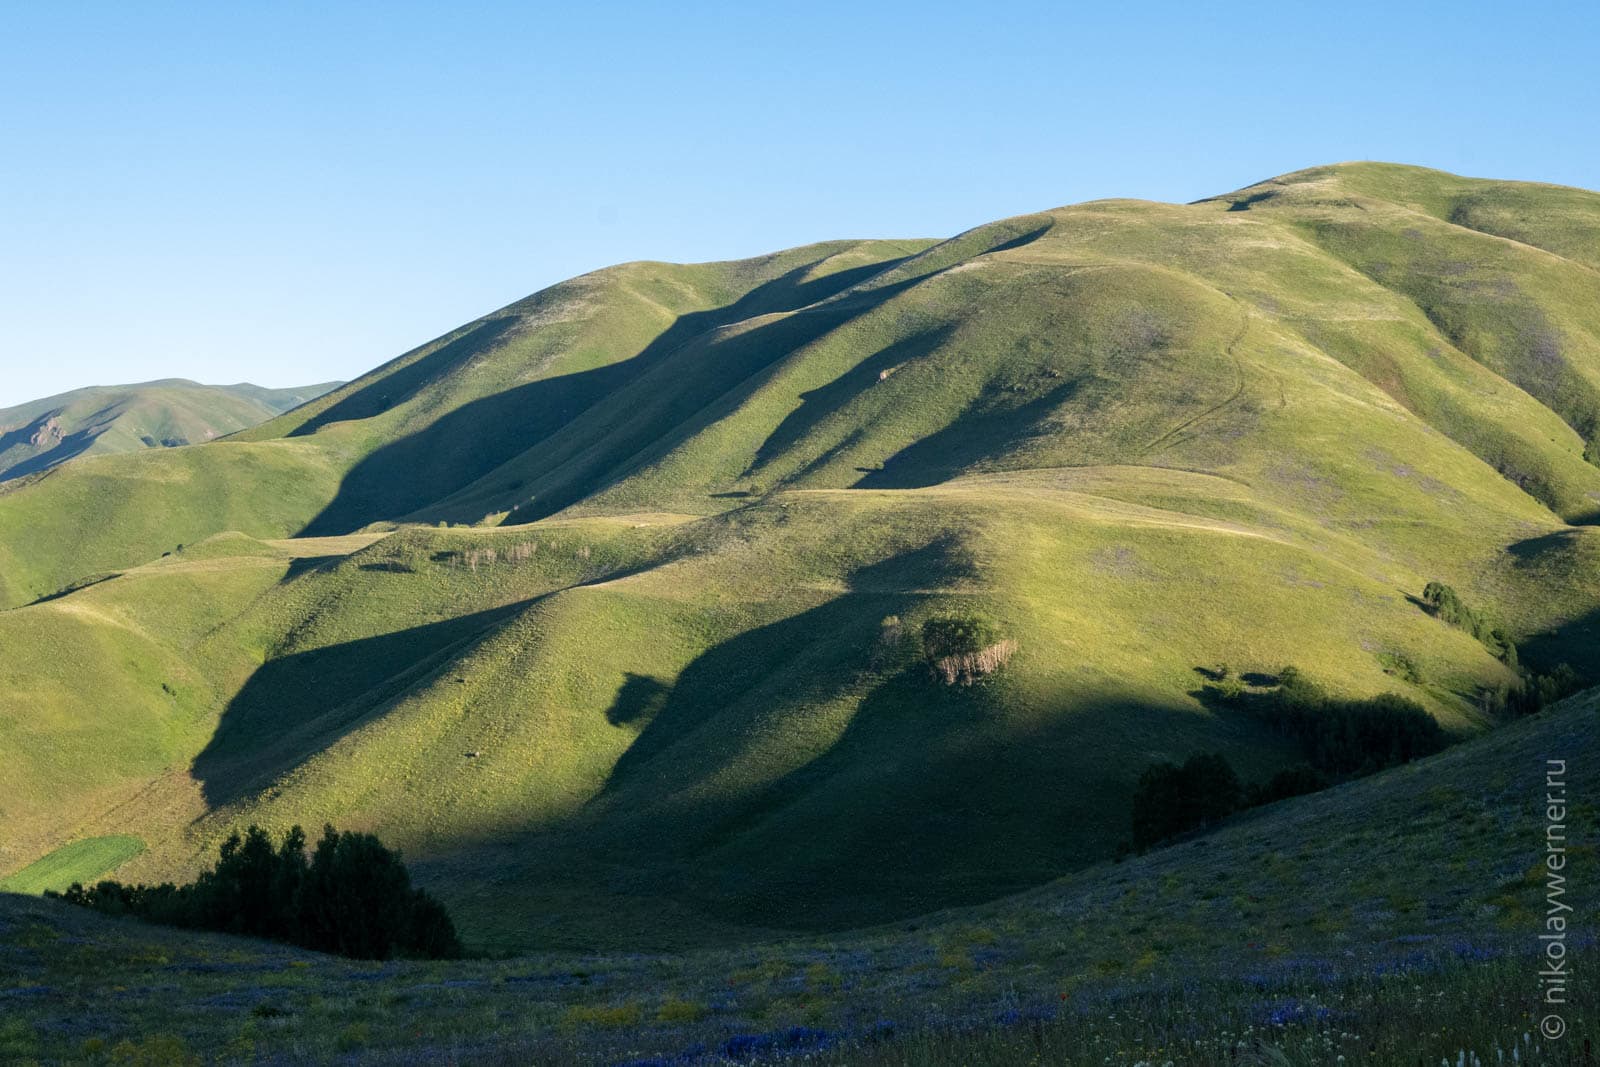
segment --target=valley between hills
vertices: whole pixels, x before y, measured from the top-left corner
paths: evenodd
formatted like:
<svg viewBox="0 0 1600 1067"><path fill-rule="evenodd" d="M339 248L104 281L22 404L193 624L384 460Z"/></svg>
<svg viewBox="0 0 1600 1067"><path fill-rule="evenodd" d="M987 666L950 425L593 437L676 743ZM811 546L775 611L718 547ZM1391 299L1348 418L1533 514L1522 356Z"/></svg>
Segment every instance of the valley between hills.
<svg viewBox="0 0 1600 1067"><path fill-rule="evenodd" d="M1570 754L1578 791L1594 784L1593 693L1508 724L1505 700L1529 674L1600 680L1600 193L1356 162L1301 171L1189 205L1106 199L1003 220L942 240L840 240L725 264L628 263L575 278L482 317L301 405L207 444L90 455L0 483L0 888L24 893L107 876L147 882L190 878L235 828L336 825L379 834L449 908L470 951L613 981L599 1001L559 982L525 1014L496 1000L504 1060L679 1049L732 1018L862 1040L894 973L931 976L946 1021L1026 1008L1072 988L1115 999L1101 916L1162 933L1137 971L1152 1005L1186 975L1267 969L1304 994L1291 958L1353 952L1356 930L1377 929L1361 964L1382 967L1411 949L1456 967L1458 934L1499 960L1543 889L1514 843L1540 746ZM1217 834L1127 860L1131 802L1146 767L1220 752L1249 784L1302 762L1299 745L1206 679L1266 691L1288 666L1338 699L1415 701L1457 746L1436 757L1240 816ZM934 678L901 637L952 613L990 619L1009 657L971 686ZM0 937L87 938L122 961L192 952L5 896ZM1427 587L1445 583L1500 635L1493 641L1435 616ZM298 1007L283 1033L250 1040L317 1059L316 1008ZM477 961L430 977L508 989L524 964ZM1222 901L1247 918L1252 949L1199 932ZM343 964L317 964L258 1003L308 997ZM22 954L8 972L45 987L79 980ZM445 1019L454 1000L411 992L407 1003ZM1423 866L1365 872L1372 848ZM396 1020L372 1005L363 1049ZM727 1007L712 986L730 969L743 973ZM300 957L236 959L289 975ZM1269 890L1231 883L1263 863ZM139 993L127 1012L161 1012L159 995ZM1472 1019L1470 981L1450 1010Z"/></svg>

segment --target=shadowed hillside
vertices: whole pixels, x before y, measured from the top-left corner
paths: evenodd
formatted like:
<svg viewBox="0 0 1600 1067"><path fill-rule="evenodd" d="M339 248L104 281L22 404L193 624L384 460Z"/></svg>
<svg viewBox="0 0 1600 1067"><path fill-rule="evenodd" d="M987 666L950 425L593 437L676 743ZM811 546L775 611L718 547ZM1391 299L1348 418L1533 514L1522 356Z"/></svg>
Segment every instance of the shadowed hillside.
<svg viewBox="0 0 1600 1067"><path fill-rule="evenodd" d="M136 835L146 846L118 870L147 879L187 872L234 825L334 822L380 831L451 904L469 941L500 946L682 945L882 922L1013 892L1110 855L1129 835L1129 797L1145 765L1219 750L1254 784L1302 756L1260 717L1204 700L1196 667L1267 678L1289 664L1340 697L1407 696L1460 738L1497 723L1496 698L1519 678L1483 641L1423 610L1426 584L1444 581L1541 669L1600 677L1592 630L1600 602L1600 283L1589 239L1600 227L1600 195L1373 163L1306 170L1191 206L1105 200L997 222L944 241L833 242L732 264L625 264L566 282L482 318L289 413L205 447L88 458L0 490L0 747L21 754L0 795L0 873L19 868L73 838ZM985 617L1015 655L974 686L944 685L914 645L924 621L954 613Z"/></svg>
<svg viewBox="0 0 1600 1067"><path fill-rule="evenodd" d="M1165 1061L1219 1067L1253 1062L1356 1063L1453 1063L1463 1048L1489 1062L1564 1064L1596 1023L1600 995L1577 980L1559 1011L1571 1028L1565 1043L1524 1035L1542 1014L1535 936L1549 907L1543 805L1552 759L1561 761L1573 843L1561 902L1592 915L1600 866L1589 843L1600 764L1595 692L1437 756L1318 794L1261 808L1205 837L1075 873L1023 894L886 927L793 941L676 953L547 954L486 960L362 963L256 941L113 920L56 902L0 893L0 977L11 990L4 1049L14 1057L72 1060L94 1041L164 1055L238 1056L246 1039L257 1058L392 1064L448 1059L483 1064L788 1063L930 1065ZM1597 958L1592 937L1575 930L1567 969L1586 975Z"/></svg>

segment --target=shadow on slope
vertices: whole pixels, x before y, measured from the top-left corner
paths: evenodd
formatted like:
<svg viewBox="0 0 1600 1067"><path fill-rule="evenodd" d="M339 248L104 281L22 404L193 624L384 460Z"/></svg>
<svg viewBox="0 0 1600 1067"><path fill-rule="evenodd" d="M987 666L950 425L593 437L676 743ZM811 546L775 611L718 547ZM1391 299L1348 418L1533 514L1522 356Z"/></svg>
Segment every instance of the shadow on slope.
<svg viewBox="0 0 1600 1067"><path fill-rule="evenodd" d="M898 340L864 359L824 386L800 394L800 405L782 420L761 445L743 477L748 477L798 443L830 417L842 410L849 402L906 363L922 358L942 346L954 332L954 325L947 324Z"/></svg>
<svg viewBox="0 0 1600 1067"><path fill-rule="evenodd" d="M851 579L851 591L814 608L744 632L707 650L682 670L669 692L651 695L654 713L644 717L640 683L624 684L607 716L611 722L643 721L641 733L615 765L598 803L631 787L648 785L646 792L659 798L663 786L677 788L711 777L736 755L739 741L753 736L779 708L797 701L822 705L860 684L859 673L869 668L883 617L904 612L933 594L926 592L961 573L965 565L951 541L940 540L859 570ZM699 746L685 744L702 731L714 732L716 743Z"/></svg>
<svg viewBox="0 0 1600 1067"><path fill-rule="evenodd" d="M846 593L822 605L730 638L689 663L671 688L653 679L627 678L607 718L643 724L600 795L571 824L523 842L525 871L544 871L545 891L565 899L567 880L593 878L628 897L670 896L717 920L750 928L830 930L881 922L1009 894L1107 856L1126 835L1131 785L1146 761L1222 749L1274 767L1293 758L1287 747L1248 716L1228 709L1213 714L1116 690L1088 698L1064 695L1041 715L1017 712L1027 701L1003 675L969 688L935 682L923 664L880 642L885 615L909 616L970 566L953 545L938 541L857 571ZM774 737L787 755L820 745L791 768L762 779Z"/></svg>
<svg viewBox="0 0 1600 1067"><path fill-rule="evenodd" d="M530 600L515 604L386 634L276 657L256 670L223 712L212 739L192 763L192 775L201 782L205 799L213 806L229 803L294 767L353 728L370 712L394 698L438 668L448 658L529 606Z"/></svg>
<svg viewBox="0 0 1600 1067"><path fill-rule="evenodd" d="M929 487L949 480L988 460L1019 451L1029 438L1052 435L1047 423L1052 413L1075 397L1094 377L1090 375L1062 382L1040 396L1016 404L993 387L956 420L891 456L878 470L868 471L855 484L860 489L904 489Z"/></svg>
<svg viewBox="0 0 1600 1067"><path fill-rule="evenodd" d="M84 428L63 436L57 443L11 466L0 471L0 482L16 479L54 467L87 451L106 428L102 425L92 423ZM0 458L16 447L35 447L31 441L59 411L41 416L27 425L0 435Z"/></svg>
<svg viewBox="0 0 1600 1067"><path fill-rule="evenodd" d="M1518 646L1520 658L1527 666L1539 673L1548 673L1564 663L1576 670L1585 685L1593 685L1600 681L1600 610L1596 610L1529 638Z"/></svg>
<svg viewBox="0 0 1600 1067"><path fill-rule="evenodd" d="M474 400L444 414L424 429L381 448L357 464L345 478L335 499L299 532L301 537L344 533L377 520L400 518L458 491L550 437L596 403L708 331L755 316L795 310L829 297L903 261L895 259L840 271L821 278L805 280L815 263L805 264L719 308L682 315L635 356L586 371L538 380ZM466 359L502 344L517 319L508 315L489 332L489 322L407 368L347 397L298 433L338 418L367 417L394 405L374 390L394 391L392 379L406 374L407 399ZM563 503L518 518L527 521L555 512ZM520 481L502 487L507 493L521 488Z"/></svg>

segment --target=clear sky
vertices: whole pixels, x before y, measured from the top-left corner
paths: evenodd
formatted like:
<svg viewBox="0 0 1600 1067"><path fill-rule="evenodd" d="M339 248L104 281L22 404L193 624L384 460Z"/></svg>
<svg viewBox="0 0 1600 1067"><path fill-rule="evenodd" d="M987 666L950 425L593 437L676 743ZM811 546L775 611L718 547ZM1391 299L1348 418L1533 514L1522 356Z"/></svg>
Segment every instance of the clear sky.
<svg viewBox="0 0 1600 1067"><path fill-rule="evenodd" d="M1310 165L1360 158L1413 162L1470 174L1600 187L1600 7L1579 3L1254 4L894 3L719 4L75 3L0 2L0 406L77 386L174 376L278 386L353 376L460 323L562 278L625 259L728 259L832 237L944 236L1004 216L1107 195L1188 201Z"/></svg>

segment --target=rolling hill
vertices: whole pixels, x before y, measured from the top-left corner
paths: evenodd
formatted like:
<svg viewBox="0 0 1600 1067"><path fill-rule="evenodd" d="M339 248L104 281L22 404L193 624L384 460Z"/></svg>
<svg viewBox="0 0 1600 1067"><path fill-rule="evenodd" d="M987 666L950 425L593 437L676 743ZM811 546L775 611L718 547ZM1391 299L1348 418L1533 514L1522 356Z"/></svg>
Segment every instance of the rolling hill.
<svg viewBox="0 0 1600 1067"><path fill-rule="evenodd" d="M1600 991L1576 979L1560 1012L1570 1031L1564 1041L1542 1038L1537 932L1549 907L1544 822L1550 759L1561 759L1572 834L1563 898L1579 918L1593 913L1600 865L1589 836L1600 778L1600 693L1592 691L1428 760L1252 812L1211 834L1118 863L1103 863L1016 896L889 927L768 944L674 953L553 954L450 962L356 962L259 942L109 919L56 902L0 893L0 988L11 991L0 1056L75 1063L129 1042L120 1058L180 1062L183 1055L278 1062L695 1065L796 1062L907 1067L1175 1062L1190 1065L1474 1062L1570 1064L1598 1020ZM1590 973L1598 954L1588 930L1574 929L1568 958L1575 977Z"/></svg>
<svg viewBox="0 0 1600 1067"><path fill-rule="evenodd" d="M205 442L250 427L321 395L343 383L333 382L299 388L268 389L246 383L232 386L208 386L185 380L174 379L129 385L84 388L0 410L0 481L43 471L78 455L96 455Z"/></svg>
<svg viewBox="0 0 1600 1067"><path fill-rule="evenodd" d="M1109 856L1126 837L1132 785L1149 762L1220 750L1253 782L1300 758L1293 745L1256 718L1206 701L1196 669L1223 663L1250 676L1292 665L1340 695L1406 694L1461 737L1494 725L1483 696L1516 679L1483 644L1421 610L1423 586L1443 580L1516 639L1527 663L1600 675L1600 258L1600 194L1364 162L1302 171L1193 205L1101 200L997 222L944 241L844 241L718 265L624 264L560 284L470 323L288 413L203 447L90 457L0 487L0 750L18 754L0 791L0 873L19 870L74 840L136 836L119 877L183 874L234 825L338 822L398 843L478 945L505 948L677 947L858 926L1000 897ZM981 611L1018 647L1007 667L977 686L941 686L896 638L949 611Z"/></svg>

